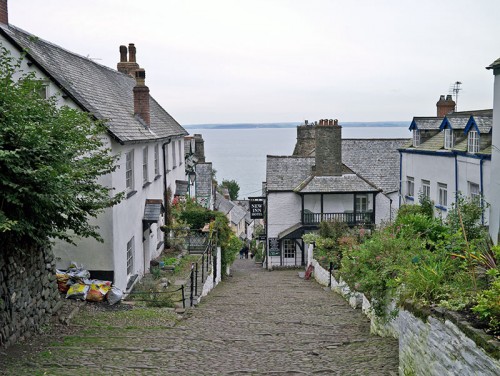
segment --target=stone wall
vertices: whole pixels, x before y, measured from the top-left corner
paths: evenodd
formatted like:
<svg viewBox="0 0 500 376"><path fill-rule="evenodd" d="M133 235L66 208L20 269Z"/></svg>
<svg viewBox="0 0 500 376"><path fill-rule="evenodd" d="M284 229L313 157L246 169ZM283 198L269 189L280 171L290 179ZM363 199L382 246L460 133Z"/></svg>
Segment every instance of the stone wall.
<svg viewBox="0 0 500 376"><path fill-rule="evenodd" d="M371 332L381 336L391 336L399 339L399 372L401 376L412 375L475 375L492 376L500 374L500 343L480 330L473 328L454 313L443 310L436 310L431 314L418 309L408 304L400 308L398 317L388 322L380 319L373 314L370 302L364 295L356 292L351 292L346 283L341 280L337 281L332 275L331 284L331 289L340 294L347 300L353 308L362 308L364 313L371 319ZM309 264L314 265L314 277L321 285L328 285L329 274L312 256L312 247L308 247ZM387 311L395 308L394 303Z"/></svg>
<svg viewBox="0 0 500 376"><path fill-rule="evenodd" d="M24 252L15 251L3 248L0 252L0 347L7 347L37 331L49 320L51 316L60 306L60 297L57 287L55 272L55 260L51 250L34 249Z"/></svg>

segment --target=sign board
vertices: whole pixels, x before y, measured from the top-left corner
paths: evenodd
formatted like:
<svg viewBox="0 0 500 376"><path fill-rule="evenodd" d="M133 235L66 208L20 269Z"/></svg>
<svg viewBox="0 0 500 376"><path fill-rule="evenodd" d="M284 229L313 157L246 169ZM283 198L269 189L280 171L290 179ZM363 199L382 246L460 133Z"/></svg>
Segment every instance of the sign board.
<svg viewBox="0 0 500 376"><path fill-rule="evenodd" d="M269 238L268 248L269 252L269 256L279 256L281 255L281 251L278 238Z"/></svg>
<svg viewBox="0 0 500 376"><path fill-rule="evenodd" d="M266 234L262 234L258 236L258 240L261 241L265 241L267 239L267 235Z"/></svg>
<svg viewBox="0 0 500 376"><path fill-rule="evenodd" d="M265 207L264 202L263 200L250 199L249 202L250 211L250 215L252 219L263 219L264 217L264 211Z"/></svg>

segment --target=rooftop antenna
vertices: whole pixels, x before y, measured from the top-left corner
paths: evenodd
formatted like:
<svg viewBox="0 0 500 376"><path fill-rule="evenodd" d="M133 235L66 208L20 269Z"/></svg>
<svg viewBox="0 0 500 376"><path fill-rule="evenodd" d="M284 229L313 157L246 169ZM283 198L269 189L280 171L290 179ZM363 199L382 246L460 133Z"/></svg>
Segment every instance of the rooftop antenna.
<svg viewBox="0 0 500 376"><path fill-rule="evenodd" d="M462 82L458 81L456 81L453 85L451 90L453 94L455 97L455 112L457 111L458 107L458 98L459 92L463 89L459 86L462 85Z"/></svg>

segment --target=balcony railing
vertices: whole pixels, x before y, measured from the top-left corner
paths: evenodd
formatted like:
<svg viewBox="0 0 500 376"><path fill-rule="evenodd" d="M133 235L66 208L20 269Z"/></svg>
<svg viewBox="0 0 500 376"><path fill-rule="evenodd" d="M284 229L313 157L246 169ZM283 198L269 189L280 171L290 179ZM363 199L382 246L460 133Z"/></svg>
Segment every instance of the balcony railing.
<svg viewBox="0 0 500 376"><path fill-rule="evenodd" d="M373 212L342 213L322 213L302 212L302 223L305 225L319 225L320 222L325 221L331 221L344 222L351 226L366 225L375 223L375 216Z"/></svg>

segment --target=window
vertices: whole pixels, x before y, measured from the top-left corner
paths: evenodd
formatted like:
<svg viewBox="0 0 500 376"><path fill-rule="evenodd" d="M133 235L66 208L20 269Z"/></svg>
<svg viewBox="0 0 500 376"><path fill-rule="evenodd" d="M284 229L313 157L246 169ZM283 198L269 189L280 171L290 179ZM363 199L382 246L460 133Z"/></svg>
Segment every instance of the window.
<svg viewBox="0 0 500 376"><path fill-rule="evenodd" d="M447 206L447 185L442 183L438 183L438 205L444 208L448 207Z"/></svg>
<svg viewBox="0 0 500 376"><path fill-rule="evenodd" d="M142 163L143 171L143 184L149 183L148 182L148 148L147 146L143 148L143 165Z"/></svg>
<svg viewBox="0 0 500 376"><path fill-rule="evenodd" d="M133 165L134 161L133 154L133 150L127 153L126 154L126 164L125 168L126 172L126 190L129 191L133 191L134 189L134 180Z"/></svg>
<svg viewBox="0 0 500 376"><path fill-rule="evenodd" d="M157 229L157 248L159 248L163 242L164 241L163 236L164 238L164 234L162 230L161 231L161 226L160 222L158 222Z"/></svg>
<svg viewBox="0 0 500 376"><path fill-rule="evenodd" d="M154 170L155 176L159 176L160 175L159 158L159 146L157 143L154 148Z"/></svg>
<svg viewBox="0 0 500 376"><path fill-rule="evenodd" d="M284 258L295 258L295 251L296 253L294 241L291 239L284 239L283 242L283 250Z"/></svg>
<svg viewBox="0 0 500 376"><path fill-rule="evenodd" d="M454 146L454 139L453 130L451 129L445 129L444 132L444 148L447 149L452 149Z"/></svg>
<svg viewBox="0 0 500 376"><path fill-rule="evenodd" d="M424 197L429 198L430 198L430 181L426 180L422 180L421 182L422 186L422 190L421 191Z"/></svg>
<svg viewBox="0 0 500 376"><path fill-rule="evenodd" d="M178 151L179 162L179 166L182 165L182 151L181 142L183 141L179 140Z"/></svg>
<svg viewBox="0 0 500 376"><path fill-rule="evenodd" d="M172 168L175 169L176 167L176 143L174 142L172 142Z"/></svg>
<svg viewBox="0 0 500 376"><path fill-rule="evenodd" d="M127 244L126 256L127 258L127 275L129 276L133 274L134 268L134 238L133 236Z"/></svg>
<svg viewBox="0 0 500 376"><path fill-rule="evenodd" d="M478 184L472 182L468 182L469 197L473 200L479 200L480 198L480 189Z"/></svg>
<svg viewBox="0 0 500 376"><path fill-rule="evenodd" d="M368 199L367 195L356 195L356 212L367 212L368 206Z"/></svg>
<svg viewBox="0 0 500 376"><path fill-rule="evenodd" d="M40 84L40 85L37 91L36 91L41 98L44 99L48 99L49 97L49 82L45 80L39 80Z"/></svg>
<svg viewBox="0 0 500 376"><path fill-rule="evenodd" d="M479 152L479 135L477 131L469 131L468 136L468 152L471 153L475 153Z"/></svg>
<svg viewBox="0 0 500 376"><path fill-rule="evenodd" d="M406 196L410 197L414 197L414 178L412 177L407 177L406 192Z"/></svg>
<svg viewBox="0 0 500 376"><path fill-rule="evenodd" d="M413 146L416 147L420 145L420 131L416 129L414 130L413 131Z"/></svg>

